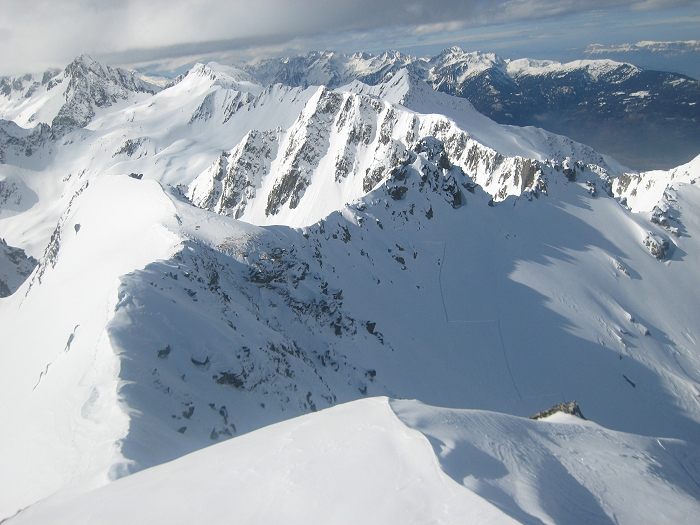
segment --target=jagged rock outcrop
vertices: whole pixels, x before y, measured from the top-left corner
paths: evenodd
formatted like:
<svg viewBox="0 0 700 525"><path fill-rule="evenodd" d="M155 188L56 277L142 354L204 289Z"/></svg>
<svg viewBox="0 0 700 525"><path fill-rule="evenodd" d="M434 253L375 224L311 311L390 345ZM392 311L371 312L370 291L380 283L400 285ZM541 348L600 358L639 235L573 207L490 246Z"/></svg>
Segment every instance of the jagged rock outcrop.
<svg viewBox="0 0 700 525"><path fill-rule="evenodd" d="M530 417L530 419L536 420L545 418L550 416L558 412L562 412L566 414L570 414L578 417L585 420L586 419L583 415L576 401L571 401L573 402L559 404L549 409L540 412Z"/></svg>
<svg viewBox="0 0 700 525"><path fill-rule="evenodd" d="M49 142L52 137L52 131L49 125L41 123L30 129L23 129L12 121L0 120L0 164L11 163L16 163L13 158L23 158L30 157L38 150L42 148Z"/></svg>
<svg viewBox="0 0 700 525"><path fill-rule="evenodd" d="M5 240L0 238L0 297L7 297L15 292L22 284L32 272L39 262L33 257L27 256L23 249L13 247L9 246Z"/></svg>
<svg viewBox="0 0 700 525"><path fill-rule="evenodd" d="M480 185L498 202L512 195L538 195L547 191L547 180L544 174L545 165L535 159L505 155L483 144L464 131L453 120L433 114L418 114L380 98L358 86L351 91L331 91L324 87L318 88L288 130L250 131L235 148L223 152L189 187L188 196L196 205L219 213L256 222L273 220L284 211L296 210L300 206L317 220L346 203L351 202L386 182L393 199L401 199L405 191L405 167L414 162L417 154L426 160L417 169L422 170L422 184L441 194L455 207L462 204L462 189ZM329 196L328 203L303 199L310 187ZM551 167L567 163L567 158L551 158ZM583 167L586 161L576 158L577 165ZM401 82L412 82L411 77L404 77ZM250 207L254 201L260 201L260 205ZM587 161L590 155L582 150Z"/></svg>
<svg viewBox="0 0 700 525"><path fill-rule="evenodd" d="M285 150L280 160L281 164L280 175L268 197L267 204L265 211L266 215L275 215L283 205L288 203L290 209L296 208L305 190L311 182L311 176L329 145L329 139L331 131L331 125L340 109L343 101L343 95L321 87L318 94L318 98L310 102L290 130L286 145Z"/></svg>
<svg viewBox="0 0 700 525"><path fill-rule="evenodd" d="M61 488L77 472L93 472L100 483L262 426L363 396L386 395L527 415L564 398L584 400L597 421L626 431L688 439L698 435L694 383L686 372L697 367L694 351L697 294L692 256L697 253L697 190L676 180L643 214L631 214L607 193L620 170L587 147L541 130L503 127L478 114L467 101L436 92L405 70L375 89L357 83L342 89L241 86L214 66L198 67L167 91L95 112L100 122L69 132L51 145L57 153L39 169L21 148L10 151L16 164L0 169L0 211L7 238L44 256L27 284L2 302L2 344L21 351L4 353L2 396L7 406L4 469L19 474L2 486L12 507L23 508ZM663 264L654 259L641 244L647 231L664 239L677 228ZM634 210L654 193L645 184L656 176L640 175L635 198L632 183L617 196Z"/></svg>
<svg viewBox="0 0 700 525"><path fill-rule="evenodd" d="M111 106L121 100L126 100L131 94L140 92L153 94L161 89L145 82L129 72L119 68L113 68L99 64L86 55L81 55L65 68L61 82L67 82L64 96L67 102L61 107L51 125L55 133L60 133L67 129L86 126L95 116L95 108L103 108Z"/></svg>
<svg viewBox="0 0 700 525"><path fill-rule="evenodd" d="M281 130L260 132L252 129L233 150L223 152L211 167L199 176L190 187L189 198L198 206L221 214L238 218L245 210L248 201L255 197L256 189L262 184L262 180L269 172L270 164L277 152Z"/></svg>

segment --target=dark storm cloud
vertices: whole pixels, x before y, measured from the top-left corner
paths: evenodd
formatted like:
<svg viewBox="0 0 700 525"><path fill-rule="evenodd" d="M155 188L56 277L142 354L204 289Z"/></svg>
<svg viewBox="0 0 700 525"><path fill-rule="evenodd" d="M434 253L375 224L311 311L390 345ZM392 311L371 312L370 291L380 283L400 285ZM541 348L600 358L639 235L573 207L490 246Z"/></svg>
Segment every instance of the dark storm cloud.
<svg viewBox="0 0 700 525"><path fill-rule="evenodd" d="M4 52L0 58L0 74L13 73L65 63L81 52L115 59L120 62L136 62L273 45L298 40L343 33L402 29L412 35L426 35L468 27L565 16L586 11L615 8L653 9L675 5L697 4L698 0L415 0L408 1L388 0L152 0L146 1L122 0L106 2L91 0L3 0L3 8L0 12L0 42Z"/></svg>

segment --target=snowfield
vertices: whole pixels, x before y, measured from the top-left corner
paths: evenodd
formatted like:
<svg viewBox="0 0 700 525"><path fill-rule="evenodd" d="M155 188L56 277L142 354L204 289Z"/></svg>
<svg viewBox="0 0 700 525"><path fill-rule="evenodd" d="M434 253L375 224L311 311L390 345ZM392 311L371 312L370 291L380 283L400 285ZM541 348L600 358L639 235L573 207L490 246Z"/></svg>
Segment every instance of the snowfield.
<svg viewBox="0 0 700 525"><path fill-rule="evenodd" d="M14 524L134 523L173 524L206 523L374 523L381 524L432 523L525 524L546 523L632 524L639 523L692 523L700 510L697 481L688 472L699 468L698 447L674 440L647 438L611 431L569 415L556 415L538 422L492 412L434 408L415 401L369 398L279 423L119 480L97 490L78 496L57 496L34 506L10 521Z"/></svg>
<svg viewBox="0 0 700 525"><path fill-rule="evenodd" d="M586 146L536 128L502 127L475 111L467 100L436 92L404 68L374 87L355 81L340 88L257 85L246 72L216 64L200 65L162 89L82 57L44 82L18 82L0 102L0 292L0 397L0 518L15 523L369 522L374 523L692 523L700 508L700 241L700 158L668 172L635 173ZM588 421L561 414L539 421L523 419L549 407L576 399Z"/></svg>

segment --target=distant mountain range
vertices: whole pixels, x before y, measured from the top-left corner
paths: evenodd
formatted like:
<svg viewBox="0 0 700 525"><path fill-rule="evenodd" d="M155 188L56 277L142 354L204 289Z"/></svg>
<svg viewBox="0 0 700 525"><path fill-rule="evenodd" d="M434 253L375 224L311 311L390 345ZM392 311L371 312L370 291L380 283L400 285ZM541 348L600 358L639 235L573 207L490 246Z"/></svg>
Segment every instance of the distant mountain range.
<svg viewBox="0 0 700 525"><path fill-rule="evenodd" d="M557 62L527 59L505 60L491 53L465 52L455 46L428 60L391 51L377 56L365 54L346 55L329 52L320 52L289 58L265 60L244 67L259 82L265 84L279 82L291 86L325 85L337 87L356 79L369 84L386 81L401 68L405 68L437 90L470 100L476 109L499 123L521 126L537 126L590 145L602 152L613 156L633 169L667 169L689 161L697 154L700 134L700 82L679 74L641 69L630 64L603 60L579 61L563 64Z"/></svg>
<svg viewBox="0 0 700 525"><path fill-rule="evenodd" d="M700 79L700 40L691 40L689 41L680 41L664 42L646 41L608 46L600 44L591 44L586 48L585 53L590 59L610 59L625 62L630 62L647 69L680 73L687 75L695 79Z"/></svg>

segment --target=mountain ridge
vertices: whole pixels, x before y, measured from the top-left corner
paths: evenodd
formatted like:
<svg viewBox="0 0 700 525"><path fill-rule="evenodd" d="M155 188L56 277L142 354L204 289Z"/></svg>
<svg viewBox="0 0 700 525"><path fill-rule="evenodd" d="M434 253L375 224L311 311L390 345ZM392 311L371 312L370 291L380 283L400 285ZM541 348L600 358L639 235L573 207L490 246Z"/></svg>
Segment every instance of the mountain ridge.
<svg viewBox="0 0 700 525"><path fill-rule="evenodd" d="M697 442L697 314L698 202L698 160L671 172L632 173L586 146L539 129L500 126L479 114L467 100L436 92L405 69L377 87L355 82L339 88L256 85L229 68L200 64L171 87L99 110L89 124L47 141L52 153L6 154L0 177L12 200L0 204L0 236L39 260L39 265L14 294L0 300L0 318L8 350L0 352L0 392L7 401L6 423L0 429L3 469L17 475L2 479L2 517L59 491L85 493L132 473L289 418L371 396L418 398L434 405L475 408L524 416L574 398L589 418L613 430Z"/></svg>
<svg viewBox="0 0 700 525"><path fill-rule="evenodd" d="M371 84L384 82L402 68L407 68L439 91L469 99L477 110L500 123L522 126L535 125L591 145L637 169L670 168L689 161L696 156L696 142L691 138L699 134L697 104L700 99L700 83L684 75L642 69L632 65L608 60L581 60L568 63L527 59L506 60L492 53L468 52L454 46L433 57L418 58L391 51L377 56L321 52L284 59L269 59L242 66L252 75L264 83L280 82L295 85L324 84L333 87L356 79Z"/></svg>
<svg viewBox="0 0 700 525"><path fill-rule="evenodd" d="M504 525L544 522L561 523L576 522L584 515L588 523L630 524L645 520L660 524L669 519L681 523L698 510L694 481L682 464L695 471L697 458L694 446L671 440L658 440L614 432L561 414L538 422L490 412L436 408L413 401L372 397L287 421L118 481L88 494L52 498L19 514L12 522L24 525L48 520L60 524L89 519L106 524L143 520L176 523L217 521L234 510L236 519L251 523L324 521L330 519L339 524L370 520L385 523L413 523L435 521L454 523L477 520ZM622 501L620 486L634 487L632 501ZM273 498L275 506L263 504ZM613 462L617 470L607 468Z"/></svg>

